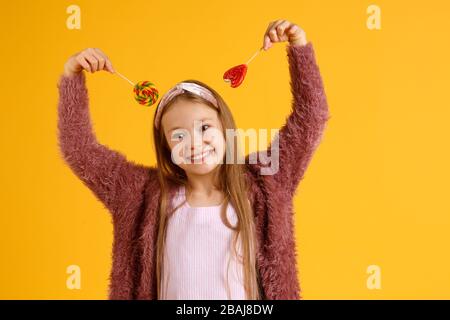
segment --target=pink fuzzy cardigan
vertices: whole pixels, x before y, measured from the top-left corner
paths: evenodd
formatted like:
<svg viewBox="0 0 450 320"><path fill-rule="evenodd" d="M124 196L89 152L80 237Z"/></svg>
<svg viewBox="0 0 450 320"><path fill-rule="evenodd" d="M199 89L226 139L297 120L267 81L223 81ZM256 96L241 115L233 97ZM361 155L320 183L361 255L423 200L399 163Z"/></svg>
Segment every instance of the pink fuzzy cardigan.
<svg viewBox="0 0 450 320"><path fill-rule="evenodd" d="M111 213L114 233L113 240L113 262L109 281L109 299L156 299L156 284L155 261L158 218L157 212L160 190L156 168L134 163L119 152L99 143L94 133L89 112L89 101L84 72L71 77L61 75L58 84L59 92L58 115L58 143L62 157L74 173L93 193ZM293 96L291 113L277 135L279 146L279 171L272 175L260 175L262 163L250 164L246 156L247 177L250 187L250 195L254 213L258 243L257 266L261 279L264 299L300 299L300 288L297 277L296 254L293 223L293 197L298 186L322 137L329 115L327 100L312 44L308 42L305 46L287 45L286 49L289 65L291 92ZM175 192L176 186L171 185L171 189ZM265 152L270 153L270 147Z"/></svg>

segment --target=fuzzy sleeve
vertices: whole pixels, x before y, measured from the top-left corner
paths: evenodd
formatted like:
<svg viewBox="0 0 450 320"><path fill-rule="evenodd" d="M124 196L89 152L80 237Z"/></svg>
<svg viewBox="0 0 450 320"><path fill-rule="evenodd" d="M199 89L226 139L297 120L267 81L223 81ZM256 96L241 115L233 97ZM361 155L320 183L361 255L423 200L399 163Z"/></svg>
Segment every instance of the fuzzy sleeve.
<svg viewBox="0 0 450 320"><path fill-rule="evenodd" d="M58 84L59 93L58 112L58 144L62 157L74 173L94 194L106 207L110 212L114 213L124 204L124 198L137 199L136 195L142 193L145 184L153 168L140 165L126 159L124 155L101 144L97 140L92 127L89 110L89 100L84 71L72 76L61 75Z"/></svg>
<svg viewBox="0 0 450 320"><path fill-rule="evenodd" d="M320 142L327 122L330 117L324 86L316 60L312 43L308 41L307 45L288 45L286 49L288 58L290 78L290 85L292 96L292 109L285 122L266 150L256 152L259 159L262 155L279 162L277 166L262 164L260 159L253 164L249 164L250 170L260 175L264 167L272 167L269 174L263 173L264 179L269 180L274 184L276 190L281 190L292 196L305 173L314 153ZM250 155L248 155L246 161L248 163Z"/></svg>

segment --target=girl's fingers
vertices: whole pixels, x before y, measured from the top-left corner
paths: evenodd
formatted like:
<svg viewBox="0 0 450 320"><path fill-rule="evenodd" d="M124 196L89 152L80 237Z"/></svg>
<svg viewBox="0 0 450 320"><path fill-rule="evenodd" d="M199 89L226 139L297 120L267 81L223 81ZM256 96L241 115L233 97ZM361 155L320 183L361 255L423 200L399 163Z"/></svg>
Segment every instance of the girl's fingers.
<svg viewBox="0 0 450 320"><path fill-rule="evenodd" d="M283 20L277 20L271 27L269 31L269 36L272 42L279 42L281 41L279 37L278 36L276 27L285 21Z"/></svg>
<svg viewBox="0 0 450 320"><path fill-rule="evenodd" d="M286 30L286 32L288 35L289 36L293 36L299 29L299 27L297 25L293 24Z"/></svg>
<svg viewBox="0 0 450 320"><path fill-rule="evenodd" d="M107 55L100 49L99 48L95 48L93 49L97 51L105 60L105 64L106 70L107 70L112 73L114 73L115 72L111 62Z"/></svg>
<svg viewBox="0 0 450 320"><path fill-rule="evenodd" d="M98 70L98 62L96 58L93 55L89 54L85 54L85 59L87 60L91 67L91 72L93 73Z"/></svg>
<svg viewBox="0 0 450 320"><path fill-rule="evenodd" d="M287 41L288 39L285 33L286 28L288 28L291 24L289 21L285 20L284 21L275 27L277 31L278 38L282 41Z"/></svg>
<svg viewBox="0 0 450 320"><path fill-rule="evenodd" d="M274 24L270 29L270 34L273 35L274 42L280 42L281 40L281 34L278 34L278 26L282 24L285 20L277 20Z"/></svg>
<svg viewBox="0 0 450 320"><path fill-rule="evenodd" d="M297 25L292 25L287 32L288 36L288 40L291 42L296 42L300 43L305 44L307 43L305 31L300 27Z"/></svg>
<svg viewBox="0 0 450 320"><path fill-rule="evenodd" d="M85 56L79 55L76 58L76 60L83 68L89 72L91 72L91 68L89 64L84 57Z"/></svg>
<svg viewBox="0 0 450 320"><path fill-rule="evenodd" d="M290 41L293 39L300 39L303 31L299 26L287 20L276 20L271 22L268 27L264 35L263 46L265 50L269 49L273 43L279 42Z"/></svg>
<svg viewBox="0 0 450 320"><path fill-rule="evenodd" d="M271 46L270 38L266 35L265 34L263 48L266 50L270 48Z"/></svg>
<svg viewBox="0 0 450 320"><path fill-rule="evenodd" d="M107 69L109 72L114 73L115 71L112 65L112 64L109 59L107 59L106 64Z"/></svg>
<svg viewBox="0 0 450 320"><path fill-rule="evenodd" d="M111 62L107 56L98 48L88 48L71 57L64 67L70 72L79 72L83 70L83 69L91 73L102 70L106 70L111 72L111 74L115 72Z"/></svg>
<svg viewBox="0 0 450 320"><path fill-rule="evenodd" d="M278 42L278 39L276 35L276 30L272 28L272 29L269 30L268 35L272 43L273 42Z"/></svg>
<svg viewBox="0 0 450 320"><path fill-rule="evenodd" d="M92 53L93 56L97 59L98 63L98 69L96 70L100 71L103 70L105 66L106 60L103 56L104 55L100 54L94 50Z"/></svg>
<svg viewBox="0 0 450 320"><path fill-rule="evenodd" d="M287 20L280 20L271 28L275 30L276 34L278 39L280 39L282 35L282 33L280 33L280 26Z"/></svg>
<svg viewBox="0 0 450 320"><path fill-rule="evenodd" d="M268 35L268 33L271 28L277 21L272 21L274 22L270 22L265 32L265 35Z"/></svg>
<svg viewBox="0 0 450 320"><path fill-rule="evenodd" d="M276 22L276 21L270 23L269 24L264 35L264 41L263 39L264 44L264 46L263 44L265 50L269 49L271 47L271 43L269 35L269 31L271 28Z"/></svg>

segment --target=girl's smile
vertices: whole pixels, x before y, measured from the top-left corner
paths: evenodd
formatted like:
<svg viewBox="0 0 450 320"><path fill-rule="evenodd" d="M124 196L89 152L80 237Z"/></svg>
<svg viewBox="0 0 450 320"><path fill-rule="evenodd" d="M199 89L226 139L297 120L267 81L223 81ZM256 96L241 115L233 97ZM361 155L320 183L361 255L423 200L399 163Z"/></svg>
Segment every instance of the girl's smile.
<svg viewBox="0 0 450 320"><path fill-rule="evenodd" d="M192 162L199 163L196 161L201 159L201 162L205 162L206 158L214 154L215 150L213 147L210 147L206 149L200 154L195 154L190 157L187 157L184 159L190 163Z"/></svg>

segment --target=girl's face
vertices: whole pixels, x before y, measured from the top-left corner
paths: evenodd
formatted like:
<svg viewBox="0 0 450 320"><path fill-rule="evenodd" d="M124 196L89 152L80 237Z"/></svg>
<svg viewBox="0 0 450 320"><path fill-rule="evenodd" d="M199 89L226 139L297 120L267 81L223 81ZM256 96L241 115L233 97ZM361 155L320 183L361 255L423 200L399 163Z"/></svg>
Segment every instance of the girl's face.
<svg viewBox="0 0 450 320"><path fill-rule="evenodd" d="M221 123L218 117L218 112L205 104L180 100L170 107L164 114L161 121L166 139L171 150L172 157L172 161L188 173L200 175L208 174L216 168L219 164L223 162L225 151L225 142L223 130Z"/></svg>

